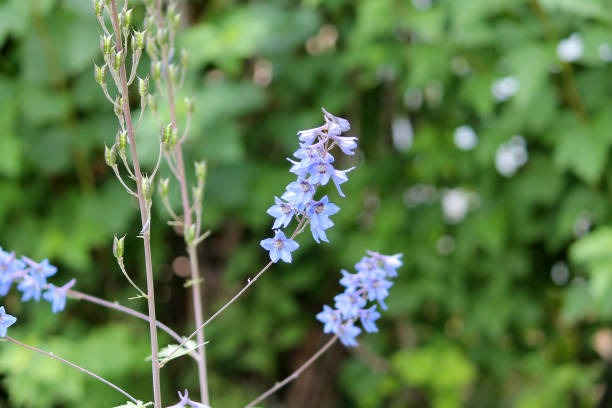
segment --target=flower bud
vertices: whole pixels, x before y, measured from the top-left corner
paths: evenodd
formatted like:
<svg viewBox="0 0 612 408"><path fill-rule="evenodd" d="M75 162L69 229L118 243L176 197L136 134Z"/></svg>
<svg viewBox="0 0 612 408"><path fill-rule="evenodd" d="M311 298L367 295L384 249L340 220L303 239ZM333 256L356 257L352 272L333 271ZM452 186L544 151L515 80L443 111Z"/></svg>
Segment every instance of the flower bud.
<svg viewBox="0 0 612 408"><path fill-rule="evenodd" d="M97 17L101 17L103 13L103 10L104 8L102 3L101 0L93 0L93 2L95 14Z"/></svg>
<svg viewBox="0 0 612 408"><path fill-rule="evenodd" d="M99 67L95 64L94 63L95 69L95 77L96 81L99 85L103 86L105 85L106 67L105 65L101 67Z"/></svg>
<svg viewBox="0 0 612 408"><path fill-rule="evenodd" d="M147 104L153 113L157 112L157 100L155 96L150 94L149 94L147 98Z"/></svg>
<svg viewBox="0 0 612 408"><path fill-rule="evenodd" d="M143 78L138 78L138 84L139 94L141 98L146 98L149 92L149 80L147 76L146 78L142 79Z"/></svg>
<svg viewBox="0 0 612 408"><path fill-rule="evenodd" d="M157 39L159 44L162 48L168 44L169 40L169 33L168 29L164 28L160 28L158 32L158 37Z"/></svg>
<svg viewBox="0 0 612 408"><path fill-rule="evenodd" d="M162 198L166 198L168 196L170 179L168 178L163 178L165 179L160 179L159 186L159 193Z"/></svg>
<svg viewBox="0 0 612 408"><path fill-rule="evenodd" d="M123 258L124 250L124 244L125 234L123 237L119 238L118 239L116 235L114 237L112 251L113 249L113 254L117 260Z"/></svg>
<svg viewBox="0 0 612 408"><path fill-rule="evenodd" d="M114 109L116 116L120 116L123 115L123 98L118 96L115 98Z"/></svg>
<svg viewBox="0 0 612 408"><path fill-rule="evenodd" d="M170 64L169 67L169 76L170 80L172 83L176 83L178 78L178 67L174 64Z"/></svg>
<svg viewBox="0 0 612 408"><path fill-rule="evenodd" d="M185 230L185 240L187 244L190 244L194 242L195 238L196 230L196 226L193 224L188 227L186 225Z"/></svg>
<svg viewBox="0 0 612 408"><path fill-rule="evenodd" d="M182 49L181 52L181 65L183 69L186 69L188 67L189 63L189 53L184 49Z"/></svg>
<svg viewBox="0 0 612 408"><path fill-rule="evenodd" d="M161 140L162 144L165 148L169 148L171 143L172 129L172 124L170 123L162 129L161 136Z"/></svg>
<svg viewBox="0 0 612 408"><path fill-rule="evenodd" d="M160 61L157 61L153 62L152 73L153 71L153 77L155 81L156 81L160 80L161 76L162 67L162 63Z"/></svg>
<svg viewBox="0 0 612 408"><path fill-rule="evenodd" d="M132 15L133 9L128 9L123 13L121 13L125 15L124 20L124 27L122 28L127 29L131 25L132 19Z"/></svg>
<svg viewBox="0 0 612 408"><path fill-rule="evenodd" d="M199 206L202 202L203 194L203 188L200 186L197 187L192 187L192 195L194 199L194 200Z"/></svg>
<svg viewBox="0 0 612 408"><path fill-rule="evenodd" d="M178 13L174 15L171 20L170 20L173 25L173 29L175 29L175 30L179 28L181 19L181 15L182 14Z"/></svg>
<svg viewBox="0 0 612 408"><path fill-rule="evenodd" d="M147 176L143 176L142 179L142 184L143 194L146 200L150 200L152 198L154 187L152 183L152 179Z"/></svg>
<svg viewBox="0 0 612 408"><path fill-rule="evenodd" d="M121 66L123 57L123 50L115 53L114 58L113 67L117 72Z"/></svg>
<svg viewBox="0 0 612 408"><path fill-rule="evenodd" d="M119 132L119 136L118 147L119 152L125 152L126 147L127 143L127 131L122 130L122 131Z"/></svg>
<svg viewBox="0 0 612 408"><path fill-rule="evenodd" d="M144 50L145 42L145 31L135 31L133 35L133 39L135 39L135 47L133 44L133 49L140 51Z"/></svg>
<svg viewBox="0 0 612 408"><path fill-rule="evenodd" d="M207 164L206 160L203 160L199 162L195 162L195 171L198 181L204 182L206 178L207 170Z"/></svg>
<svg viewBox="0 0 612 408"><path fill-rule="evenodd" d="M103 35L100 42L103 53L108 58L111 54L113 46L112 39L113 38L109 35Z"/></svg>
<svg viewBox="0 0 612 408"><path fill-rule="evenodd" d="M114 167L116 164L116 146L114 145L109 148L105 144L105 151L104 155L106 164L110 167Z"/></svg>
<svg viewBox="0 0 612 408"><path fill-rule="evenodd" d="M194 102L193 97L189 98L188 96L184 101L185 101L186 107L188 113L193 114L194 110Z"/></svg>

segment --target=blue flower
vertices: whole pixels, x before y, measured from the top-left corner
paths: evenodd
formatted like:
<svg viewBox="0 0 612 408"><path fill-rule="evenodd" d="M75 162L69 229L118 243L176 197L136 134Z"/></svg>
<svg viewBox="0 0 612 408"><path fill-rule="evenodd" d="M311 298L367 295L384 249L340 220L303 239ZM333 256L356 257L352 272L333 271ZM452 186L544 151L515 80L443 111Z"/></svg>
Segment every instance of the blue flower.
<svg viewBox="0 0 612 408"><path fill-rule="evenodd" d="M367 304L366 300L359 291L345 291L344 293L340 294L335 297L335 306L341 313L344 319L353 319L359 317L359 311Z"/></svg>
<svg viewBox="0 0 612 408"><path fill-rule="evenodd" d="M23 258L30 267L30 274L34 277L39 280L40 287L44 287L47 283L46 278L52 276L57 272L57 268L49 263L48 259L45 259L39 263L37 263L28 258L24 257Z"/></svg>
<svg viewBox="0 0 612 408"><path fill-rule="evenodd" d="M270 258L275 264L280 259L287 263L291 263L292 260L291 253L299 248L299 244L295 241L286 237L283 231L277 230L274 238L263 239L260 244L263 248L269 251Z"/></svg>
<svg viewBox="0 0 612 408"><path fill-rule="evenodd" d="M294 204L298 209L303 210L306 206L313 198L315 191L315 187L308 181L301 177L298 177L298 180L287 185L286 191L282 196L283 199Z"/></svg>
<svg viewBox="0 0 612 408"><path fill-rule="evenodd" d="M76 279L73 279L61 287L57 287L52 284L48 284L47 287L48 291L43 294L43 298L48 301L52 303L52 312L57 313L64 310L66 303L66 299L67 291L76 283Z"/></svg>
<svg viewBox="0 0 612 408"><path fill-rule="evenodd" d="M339 338L344 345L348 347L354 347L359 345L355 339L361 332L361 329L355 326L353 320L349 320L340 326L339 330L338 330L337 334Z"/></svg>
<svg viewBox="0 0 612 408"><path fill-rule="evenodd" d="M306 145L311 145L318 136L323 135L323 131L325 128L325 126L321 126L319 127L300 131L296 132L299 137L300 142L304 143Z"/></svg>
<svg viewBox="0 0 612 408"><path fill-rule="evenodd" d="M6 275L10 275L23 270L26 266L24 262L15 258L14 252L10 253L3 251L0 246L0 276Z"/></svg>
<svg viewBox="0 0 612 408"><path fill-rule="evenodd" d="M349 121L343 118L341 118L331 114L323 108L321 108L324 114L325 119L330 122L335 123L337 124L342 132L346 132L350 130L350 125Z"/></svg>
<svg viewBox="0 0 612 408"><path fill-rule="evenodd" d="M360 310L359 314L359 318L361 322L364 329L368 332L378 332L378 329L375 323L376 320L380 318L380 313L376 311L376 305L375 305L367 309Z"/></svg>
<svg viewBox="0 0 612 408"><path fill-rule="evenodd" d="M14 316L10 315L5 312L5 308L2 306L0 306L0 337L5 337L7 334L7 329L17 321L17 320Z"/></svg>
<svg viewBox="0 0 612 408"><path fill-rule="evenodd" d="M33 298L34 300L39 301L41 296L42 286L39 279L29 274L23 276L22 281L17 285L17 289L23 292L21 299L21 301L27 301Z"/></svg>
<svg viewBox="0 0 612 408"><path fill-rule="evenodd" d="M330 225L331 221L329 218L330 215L334 215L340 211L340 208L334 204L330 202L328 197L324 196L321 200L317 201L311 203L307 210L307 213L310 219L311 225L314 225L324 227L326 230L326 226Z"/></svg>
<svg viewBox="0 0 612 408"><path fill-rule="evenodd" d="M179 403L178 403L167 408L183 408L188 406L194 408L209 408L209 407L203 404L190 400L188 395L188 391L186 389L182 395L180 391L178 393L180 399Z"/></svg>
<svg viewBox="0 0 612 408"><path fill-rule="evenodd" d="M337 333L339 329L342 322L341 312L330 307L324 304L323 311L317 314L316 318L324 324L324 333Z"/></svg>
<svg viewBox="0 0 612 408"><path fill-rule="evenodd" d="M348 137L336 136L331 138L338 144L339 147L345 154L350 155L354 155L354 151L357 147L358 146L356 142L357 138L355 137Z"/></svg>
<svg viewBox="0 0 612 408"><path fill-rule="evenodd" d="M367 252L372 258L386 273L388 277L397 277L398 275L396 270L403 265L403 263L400 258L404 255L403 254L387 255L382 255L377 252L369 251L369 250L365 252Z"/></svg>
<svg viewBox="0 0 612 408"><path fill-rule="evenodd" d="M276 218L272 228L275 229L281 228L286 228L290 223L295 213L295 209L289 204L282 201L277 197L275 197L275 205L271 206L267 211L268 214Z"/></svg>

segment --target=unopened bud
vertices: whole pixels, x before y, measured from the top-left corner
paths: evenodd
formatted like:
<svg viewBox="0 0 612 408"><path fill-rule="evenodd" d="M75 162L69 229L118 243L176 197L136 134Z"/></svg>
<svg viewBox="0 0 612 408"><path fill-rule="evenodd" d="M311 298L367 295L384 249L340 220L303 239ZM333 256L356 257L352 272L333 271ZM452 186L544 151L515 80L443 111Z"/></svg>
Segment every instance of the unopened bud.
<svg viewBox="0 0 612 408"><path fill-rule="evenodd" d="M96 16L101 17L103 13L103 8L104 8L102 3L101 0L93 0L94 9L95 13Z"/></svg>
<svg viewBox="0 0 612 408"><path fill-rule="evenodd" d="M109 57L111 54L113 45L112 42L112 37L109 35L105 35L101 37L101 48L105 56Z"/></svg>
<svg viewBox="0 0 612 408"><path fill-rule="evenodd" d="M196 229L195 225L193 224L185 228L185 240L187 244L189 244L193 243L195 239Z"/></svg>
<svg viewBox="0 0 612 408"><path fill-rule="evenodd" d="M191 98L187 97L184 101L185 101L187 112L191 114L194 112L194 101L192 97Z"/></svg>
<svg viewBox="0 0 612 408"><path fill-rule="evenodd" d="M170 64L169 67L169 76L170 80L172 83L176 83L178 78L178 67L174 64Z"/></svg>
<svg viewBox="0 0 612 408"><path fill-rule="evenodd" d="M152 70L153 72L153 77L155 80L156 81L160 80L161 76L162 67L162 63L159 61L155 61L153 64Z"/></svg>
<svg viewBox="0 0 612 408"><path fill-rule="evenodd" d="M127 131L123 131L123 130L119 132L119 135L118 148L120 152L125 152L125 150L127 143Z"/></svg>
<svg viewBox="0 0 612 408"><path fill-rule="evenodd" d="M171 142L172 128L172 124L169 124L163 128L161 134L161 140L164 147L167 148L170 146Z"/></svg>
<svg viewBox="0 0 612 408"><path fill-rule="evenodd" d="M181 19L181 15L182 14L178 13L174 15L170 21L171 21L175 30L179 28Z"/></svg>
<svg viewBox="0 0 612 408"><path fill-rule="evenodd" d="M195 162L195 170L196 176L198 180L204 182L206 178L207 170L207 164L206 160L203 160L199 162Z"/></svg>
<svg viewBox="0 0 612 408"><path fill-rule="evenodd" d="M124 245L125 235L119 239L115 234L113 242L113 254L117 260L123 258L124 250Z"/></svg>
<svg viewBox="0 0 612 408"><path fill-rule="evenodd" d="M146 200L150 200L152 198L154 187L151 179L147 176L143 176L142 178L142 182L143 194Z"/></svg>
<svg viewBox="0 0 612 408"><path fill-rule="evenodd" d="M159 193L162 198L166 198L168 196L170 179L168 178L163 178L165 179L160 179L159 186Z"/></svg>
<svg viewBox="0 0 612 408"><path fill-rule="evenodd" d="M109 147L105 145L105 151L104 155L106 164L110 167L114 167L116 164L116 146L114 145L109 148Z"/></svg>
<svg viewBox="0 0 612 408"><path fill-rule="evenodd" d="M182 49L181 52L181 65L183 69L186 69L188 67L189 63L189 53L184 49Z"/></svg>
<svg viewBox="0 0 612 408"><path fill-rule="evenodd" d="M116 99L115 98L114 109L116 116L120 116L123 115L123 98L118 97Z"/></svg>
<svg viewBox="0 0 612 408"><path fill-rule="evenodd" d="M192 187L192 194L195 202L199 204L203 203L202 202L203 194L203 190L200 185L197 187Z"/></svg>
<svg viewBox="0 0 612 408"><path fill-rule="evenodd" d="M158 31L158 42L159 44L162 48L169 43L169 33L168 29L164 28L163 28Z"/></svg>
<svg viewBox="0 0 612 408"><path fill-rule="evenodd" d="M134 35L133 33L133 38L135 43L133 46L134 49L141 51L144 49L145 43L145 31L135 31Z"/></svg>
<svg viewBox="0 0 612 408"><path fill-rule="evenodd" d="M149 80L147 76L146 78L142 79L143 78L138 78L138 84L139 94L141 98L146 98L149 92Z"/></svg>
<svg viewBox="0 0 612 408"><path fill-rule="evenodd" d="M113 67L117 72L121 66L123 57L123 50L115 53L114 58Z"/></svg>
<svg viewBox="0 0 612 408"><path fill-rule="evenodd" d="M147 98L147 104L153 113L157 112L157 100L155 96L150 94L149 94Z"/></svg>
<svg viewBox="0 0 612 408"><path fill-rule="evenodd" d="M132 13L133 9L129 9L124 12L125 16L124 21L124 29L128 29L131 24L132 20Z"/></svg>
<svg viewBox="0 0 612 408"><path fill-rule="evenodd" d="M99 85L104 86L105 82L106 70L106 66L99 67L95 64L94 63L95 69L95 77L96 81Z"/></svg>

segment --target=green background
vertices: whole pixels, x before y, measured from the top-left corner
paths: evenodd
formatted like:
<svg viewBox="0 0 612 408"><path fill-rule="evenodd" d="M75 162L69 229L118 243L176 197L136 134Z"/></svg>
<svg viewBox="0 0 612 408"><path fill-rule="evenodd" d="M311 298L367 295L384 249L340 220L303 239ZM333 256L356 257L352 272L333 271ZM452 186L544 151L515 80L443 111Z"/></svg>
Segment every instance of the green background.
<svg viewBox="0 0 612 408"><path fill-rule="evenodd" d="M196 109L190 137L184 146L188 163L205 158L209 164L203 223L213 232L201 248L207 315L218 308L267 262L258 241L271 235L272 220L265 212L292 178L286 158L297 148L296 131L321 124L320 106L351 121L353 134L361 139L357 157L338 160L340 169L355 165L341 199L329 188L330 199L342 208L329 232L330 244L317 245L304 233L292 265L275 265L244 297L207 328L211 398L214 407L240 407L300 365L326 340L314 315L340 291L340 268L351 269L367 249L404 254L404 265L391 292L378 334L361 335L359 349L349 350L337 346L295 382L262 404L266 407L519 407L600 407L612 405L612 372L606 360L612 358L612 235L610 206L612 171L608 158L612 137L612 66L599 56L602 44L612 44L612 2L608 0L294 0L252 1L182 1L183 26L177 42L191 54L189 74L181 96L194 96ZM93 77L93 62L100 63L99 29L88 0L1 0L0 5L0 246L38 260L47 257L61 269L51 282L60 284L77 277L77 289L146 311L122 276L111 254L112 234L126 234L126 267L142 286L144 279L138 210L104 163L103 148L114 141L116 118ZM15 290L0 302L20 321L9 330L14 338L52 351L114 381L144 400L151 399L147 325L124 315L72 299L63 314L51 315L49 303L21 303ZM0 407L109 407L124 402L119 394L69 368L6 343L0 343ZM185 334L193 329L189 294L171 265L185 253L182 241L165 223L169 217L159 202L154 204L153 247L159 319ZM196 369L188 357L174 361L161 371L166 404L176 403L176 391L188 388L197 397ZM526 141L529 160L510 177L501 176L494 164L498 148L519 133ZM463 219L454 223L445 218L441 202L448 189L468 191L473 203ZM137 137L145 169L154 166L159 132L149 115ZM576 31L584 41L584 53L572 64L560 62L556 45ZM479 138L474 150L462 151L453 143L453 132L461 125L472 125ZM493 97L491 84L509 75L520 83L517 93L502 103ZM415 191L431 192L424 202L414 203ZM569 275L552 280L553 267ZM184 123L185 104L179 104L179 123ZM412 133L397 128L409 119Z"/></svg>

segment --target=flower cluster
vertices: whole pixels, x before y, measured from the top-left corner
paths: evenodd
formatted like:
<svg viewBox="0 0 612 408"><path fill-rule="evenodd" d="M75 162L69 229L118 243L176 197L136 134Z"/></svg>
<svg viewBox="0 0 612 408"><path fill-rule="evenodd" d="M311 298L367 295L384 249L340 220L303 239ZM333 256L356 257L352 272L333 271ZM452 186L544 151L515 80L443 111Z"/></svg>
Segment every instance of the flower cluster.
<svg viewBox="0 0 612 408"><path fill-rule="evenodd" d="M17 259L13 251L10 253L5 251L0 246L0 296L4 296L8 294L13 284L17 282L17 288L22 294L21 301L27 301L33 299L40 302L41 297L48 301L52 304L52 310L54 314L65 309L67 291L77 282L74 278L64 286L59 287L47 282L48 278L56 274L57 268L49 263L50 262L46 259L38 263L26 257Z"/></svg>
<svg viewBox="0 0 612 408"><path fill-rule="evenodd" d="M401 254L397 254L389 256L370 251L366 251L368 255L363 257L355 266L357 273L353 274L343 270L340 284L345 287L345 291L335 297L335 309L325 305L322 312L318 313L316 318L324 324L324 333L335 333L345 346L357 346L356 337L363 331L354 324L359 320L366 332L377 332L376 320L381 316L377 310L377 305L368 306L368 302L377 301L382 309L386 311L387 305L383 302L389 294L388 290L394 283L388 279L397 276L397 268L402 267Z"/></svg>
<svg viewBox="0 0 612 408"><path fill-rule="evenodd" d="M357 147L356 137L340 136L350 130L350 123L345 119L337 117L323 109L325 124L319 127L298 132L301 147L292 155L300 161L288 159L292 165L290 172L296 175L297 179L286 186L286 191L280 198L275 196L275 204L268 209L267 213L274 217L275 221L272 227L275 231L275 237L266 239L261 241L261 246L270 252L271 261L276 262L280 259L286 262L291 262L291 252L295 251L299 246L296 242L286 236L280 229L288 226L295 216L298 223L297 232L308 222L314 239L318 244L322 241L329 242L325 231L335 224L328 218L339 211L339 207L329 201L327 195L318 200L314 197L317 187L328 184L330 179L335 185L341 197L345 196L341 189L340 185L348 181L347 173L354 169L339 170L335 169L332 164L335 160L334 156L329 153L336 144L346 155L354 155L354 151Z"/></svg>

